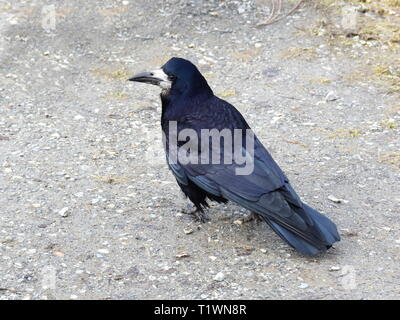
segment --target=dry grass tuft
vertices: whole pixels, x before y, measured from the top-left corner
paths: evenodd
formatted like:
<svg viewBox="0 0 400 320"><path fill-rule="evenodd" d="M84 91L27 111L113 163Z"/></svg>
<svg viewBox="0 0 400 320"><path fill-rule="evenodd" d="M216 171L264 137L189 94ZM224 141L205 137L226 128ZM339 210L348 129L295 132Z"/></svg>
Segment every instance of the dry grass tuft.
<svg viewBox="0 0 400 320"><path fill-rule="evenodd" d="M316 55L316 49L311 47L310 48L298 47L289 47L280 52L280 58L283 59L303 59L308 60L314 58Z"/></svg>
<svg viewBox="0 0 400 320"><path fill-rule="evenodd" d="M224 98L237 95L237 94L236 90L232 89L227 89L220 91L217 95L221 97Z"/></svg>
<svg viewBox="0 0 400 320"><path fill-rule="evenodd" d="M248 50L244 50L235 52L232 53L233 58L237 59L244 62L247 62L254 58L262 53L262 50L258 49L246 49Z"/></svg>
<svg viewBox="0 0 400 320"><path fill-rule="evenodd" d="M117 70L110 68L99 68L91 71L95 76L103 78L109 80L126 80L129 78L129 74L127 70L123 69L117 69Z"/></svg>
<svg viewBox="0 0 400 320"><path fill-rule="evenodd" d="M381 155L379 158L379 162L387 164L395 165L400 167L400 153L388 153Z"/></svg>
<svg viewBox="0 0 400 320"><path fill-rule="evenodd" d="M358 129L348 128L341 128L343 129L339 129L332 133L327 136L328 139L345 138L354 138L359 136L363 134L363 132L362 131Z"/></svg>

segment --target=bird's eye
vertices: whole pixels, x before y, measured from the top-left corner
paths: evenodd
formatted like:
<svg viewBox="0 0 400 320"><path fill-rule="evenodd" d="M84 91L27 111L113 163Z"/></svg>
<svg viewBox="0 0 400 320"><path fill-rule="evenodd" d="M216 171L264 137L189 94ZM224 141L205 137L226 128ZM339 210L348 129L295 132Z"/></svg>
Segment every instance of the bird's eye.
<svg viewBox="0 0 400 320"><path fill-rule="evenodd" d="M174 75L168 75L168 80L173 81L177 80L176 79L176 76Z"/></svg>

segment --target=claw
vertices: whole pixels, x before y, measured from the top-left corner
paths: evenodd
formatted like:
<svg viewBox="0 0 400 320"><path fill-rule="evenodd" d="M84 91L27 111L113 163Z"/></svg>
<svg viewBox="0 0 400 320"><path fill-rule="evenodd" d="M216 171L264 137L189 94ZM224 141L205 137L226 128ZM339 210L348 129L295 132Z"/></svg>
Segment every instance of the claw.
<svg viewBox="0 0 400 320"><path fill-rule="evenodd" d="M204 212L197 208L192 209L194 208L192 206L188 205L187 208L184 208L180 211L185 214L190 215L194 218L194 220L199 222L204 223L212 219Z"/></svg>

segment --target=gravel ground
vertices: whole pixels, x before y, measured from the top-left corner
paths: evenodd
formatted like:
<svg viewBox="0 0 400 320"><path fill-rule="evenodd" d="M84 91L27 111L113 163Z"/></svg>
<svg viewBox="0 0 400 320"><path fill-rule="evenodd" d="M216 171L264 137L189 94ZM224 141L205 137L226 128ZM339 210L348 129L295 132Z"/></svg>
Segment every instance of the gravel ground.
<svg viewBox="0 0 400 320"><path fill-rule="evenodd" d="M50 1L0 1L0 205L0 299L369 299L400 299L400 188L399 95L373 79L361 77L354 82L354 69L368 64L364 57L385 53L362 42L346 47L334 46L324 38L307 32L307 28L323 18L323 12L308 4L283 21L261 28L254 27L269 13L266 1L85 1L56 1L53 13ZM215 91L238 108L287 174L304 201L323 212L337 223L343 240L325 255L313 258L302 257L286 245L264 224L236 223L246 212L233 204L212 206L209 212L212 222L198 224L179 211L187 204L164 161L159 128L160 111L159 88L125 81L133 73L159 66L173 56L185 57L197 64Z"/></svg>

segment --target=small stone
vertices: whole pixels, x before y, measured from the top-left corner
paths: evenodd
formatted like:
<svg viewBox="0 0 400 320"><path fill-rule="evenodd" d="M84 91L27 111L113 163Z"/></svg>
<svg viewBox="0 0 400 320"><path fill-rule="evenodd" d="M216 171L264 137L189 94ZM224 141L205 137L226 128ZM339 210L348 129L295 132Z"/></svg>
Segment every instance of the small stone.
<svg viewBox="0 0 400 320"><path fill-rule="evenodd" d="M74 120L84 120L85 118L81 115L76 115L74 118Z"/></svg>
<svg viewBox="0 0 400 320"><path fill-rule="evenodd" d="M262 249L259 250L263 253L267 253L267 250L262 248Z"/></svg>
<svg viewBox="0 0 400 320"><path fill-rule="evenodd" d="M329 271L338 271L342 269L338 266L333 266L331 267L330 267Z"/></svg>
<svg viewBox="0 0 400 320"><path fill-rule="evenodd" d="M109 252L109 250L107 249L98 249L97 252L103 254L108 254Z"/></svg>
<svg viewBox="0 0 400 320"><path fill-rule="evenodd" d="M148 277L150 281L155 281L157 278L155 276L151 275L148 276L150 277Z"/></svg>
<svg viewBox="0 0 400 320"><path fill-rule="evenodd" d="M339 99L333 91L331 91L326 95L325 100L325 101L329 102L334 101Z"/></svg>
<svg viewBox="0 0 400 320"><path fill-rule="evenodd" d="M301 283L298 287L298 288L303 289L305 289L309 287L310 286L306 283Z"/></svg>
<svg viewBox="0 0 400 320"><path fill-rule="evenodd" d="M52 254L55 256L59 257L63 257L65 254L59 251L56 251Z"/></svg>
<svg viewBox="0 0 400 320"><path fill-rule="evenodd" d="M243 220L241 220L237 219L239 220L234 220L233 223L237 225L242 225L243 224Z"/></svg>
<svg viewBox="0 0 400 320"><path fill-rule="evenodd" d="M278 68L272 67L270 67L262 71L262 74L265 76L270 77L274 77L278 75L280 70Z"/></svg>
<svg viewBox="0 0 400 320"><path fill-rule="evenodd" d="M68 213L69 208L67 207L62 208L59 212L58 212L61 217L68 217L69 215L69 211Z"/></svg>
<svg viewBox="0 0 400 320"><path fill-rule="evenodd" d="M214 256L209 256L210 260L214 261L218 258Z"/></svg>
<svg viewBox="0 0 400 320"><path fill-rule="evenodd" d="M195 48L195 44L193 43L192 43L188 45L188 48Z"/></svg>
<svg viewBox="0 0 400 320"><path fill-rule="evenodd" d="M331 195L329 195L328 198L331 201L337 203L348 203L348 201L343 199L336 198L335 196Z"/></svg>
<svg viewBox="0 0 400 320"><path fill-rule="evenodd" d="M217 273L213 279L216 281L223 281L225 277L225 276L222 272L218 272L220 273Z"/></svg>
<svg viewBox="0 0 400 320"><path fill-rule="evenodd" d="M179 253L181 254L177 254L176 257L178 259L180 259L189 257L191 256L187 253Z"/></svg>
<svg viewBox="0 0 400 320"><path fill-rule="evenodd" d="M189 228L190 229L184 229L184 233L188 235L189 234L193 233L194 232L193 229Z"/></svg>

